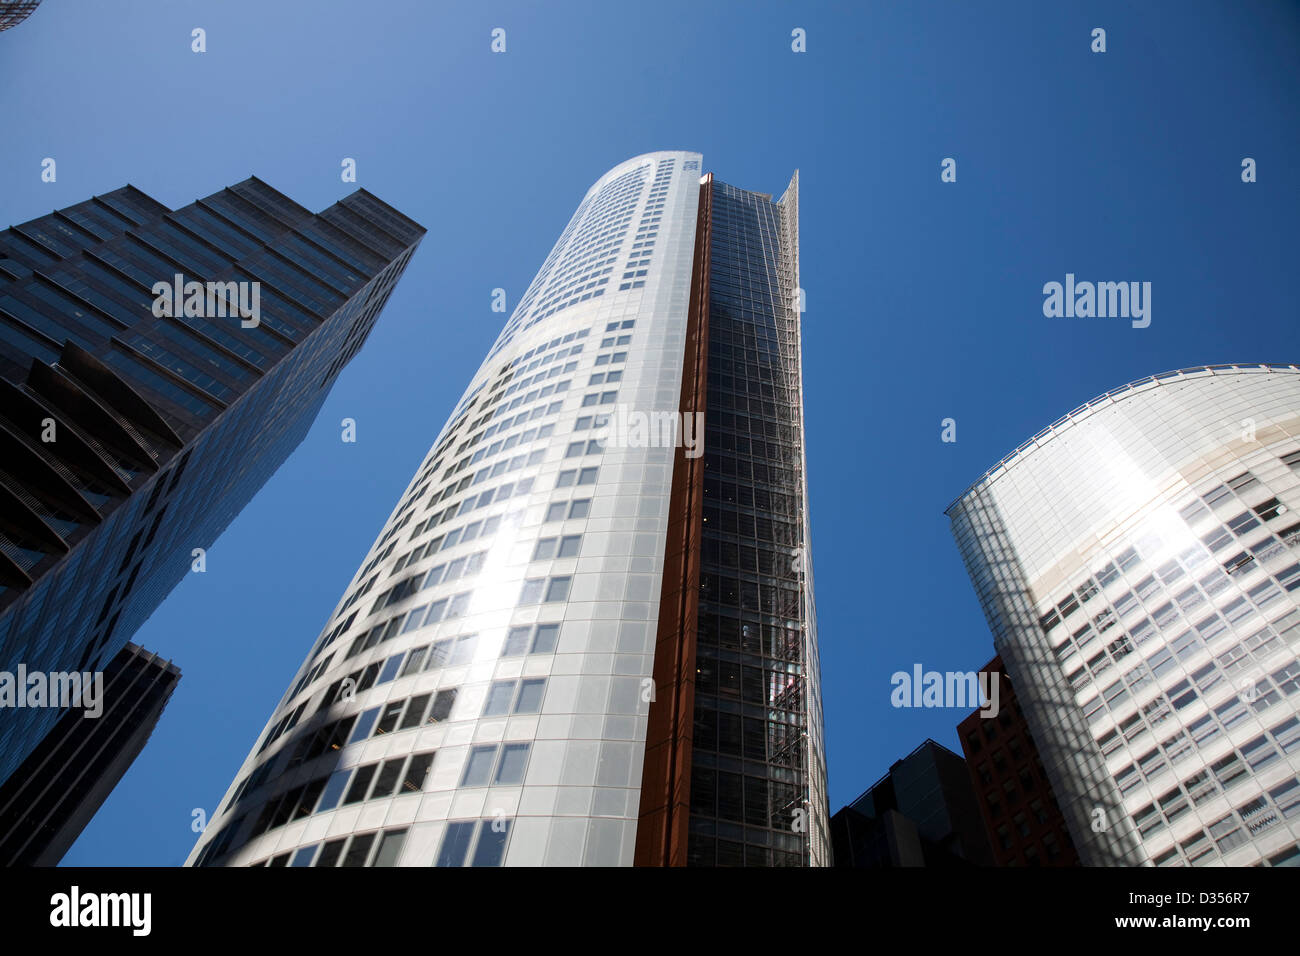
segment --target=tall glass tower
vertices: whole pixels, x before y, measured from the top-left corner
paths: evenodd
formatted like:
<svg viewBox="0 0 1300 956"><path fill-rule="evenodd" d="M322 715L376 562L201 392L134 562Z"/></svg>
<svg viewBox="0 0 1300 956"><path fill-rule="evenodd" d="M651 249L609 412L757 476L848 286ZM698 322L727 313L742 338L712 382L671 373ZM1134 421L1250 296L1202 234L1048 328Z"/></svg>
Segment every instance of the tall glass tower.
<svg viewBox="0 0 1300 956"><path fill-rule="evenodd" d="M341 368L359 350L423 234L422 228L362 189L315 215L254 177L175 211L129 186L0 232L0 668L8 673L101 671L303 438ZM57 707L0 708L0 782L9 777L64 713Z"/></svg>
<svg viewBox="0 0 1300 956"><path fill-rule="evenodd" d="M702 177L699 153L659 151L623 162L593 184L476 373L282 698L191 856L192 865L392 866L605 865L812 865L828 863L822 724L809 548L800 384L797 179L778 202Z"/></svg>
<svg viewBox="0 0 1300 956"><path fill-rule="evenodd" d="M1027 441L981 478L948 509L956 539L1081 859L1086 865L1297 865L1300 861L1300 508L1300 366L1196 367L1143 379L1094 399ZM1010 814L1016 792L989 793L988 802Z"/></svg>
<svg viewBox="0 0 1300 956"><path fill-rule="evenodd" d="M40 0L0 0L0 32L9 29L22 22L33 13L39 4Z"/></svg>

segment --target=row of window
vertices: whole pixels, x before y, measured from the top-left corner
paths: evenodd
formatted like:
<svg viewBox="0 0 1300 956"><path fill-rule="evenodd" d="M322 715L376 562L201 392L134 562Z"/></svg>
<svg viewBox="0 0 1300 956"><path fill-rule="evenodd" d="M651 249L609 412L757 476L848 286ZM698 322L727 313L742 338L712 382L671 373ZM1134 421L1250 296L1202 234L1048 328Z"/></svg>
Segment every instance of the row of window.
<svg viewBox="0 0 1300 956"><path fill-rule="evenodd" d="M267 860L251 864L251 866L336 867L395 867L408 834L408 827L383 831L349 835L319 844L314 844L279 854Z"/></svg>
<svg viewBox="0 0 1300 956"><path fill-rule="evenodd" d="M481 538L488 538L497 534L500 529L511 530L522 520L523 510L522 509L471 522L466 525L431 539L402 556L394 565L390 573L394 573L440 551Z"/></svg>
<svg viewBox="0 0 1300 956"><path fill-rule="evenodd" d="M1203 829L1197 829L1191 835L1157 856L1154 861L1157 866L1177 865L1181 860L1192 866L1206 865L1214 860L1216 852L1223 855L1257 838L1283 821L1300 816L1300 779L1293 778L1237 807ZM1176 789L1161 799L1159 811L1153 804L1135 815L1135 820L1144 836L1157 831L1167 823L1179 818L1188 808L1188 799L1204 798L1194 784L1186 792Z"/></svg>
<svg viewBox="0 0 1300 956"><path fill-rule="evenodd" d="M511 384L503 391L500 397L504 399L532 385L570 373L576 370L579 363L575 360L566 363L562 366L555 366L548 370L540 371L532 375L512 380ZM543 397L549 394L567 391L569 382L559 383L549 392L545 390L535 391L525 398L523 402L528 402L537 397ZM575 347L580 351L582 346Z"/></svg>
<svg viewBox="0 0 1300 956"><path fill-rule="evenodd" d="M534 476L491 489L476 496L471 496L458 504L454 503L447 508L431 515L417 526L408 538L412 540L452 518L509 498L518 497L531 493L535 480Z"/></svg>
<svg viewBox="0 0 1300 956"><path fill-rule="evenodd" d="M486 560L487 550L483 549L434 566L402 580L383 591L376 599L370 610L372 615L405 599L430 588L474 576L481 572Z"/></svg>
<svg viewBox="0 0 1300 956"><path fill-rule="evenodd" d="M1098 723L1108 711L1113 714L1119 712L1125 702L1137 696L1172 671L1176 663L1186 661L1202 650L1210 650L1224 638L1237 638L1222 618L1212 615L1195 627L1160 647L1093 698L1081 705L1086 719L1091 723ZM1216 659L1203 665L1190 675L1203 695L1249 664L1245 654L1251 654L1260 666L1285 646L1284 639L1300 639L1300 612L1292 612L1278 621L1235 643ZM1276 690L1269 678L1260 673L1253 681L1252 701L1259 712L1279 697L1269 697ZM1175 701L1180 709L1197 696L1184 697L1189 682L1183 680L1143 707L1144 711L1154 708L1161 701ZM1289 685L1290 677L1285 667L1269 676L1280 686ZM1128 654L1127 636L1113 643L1120 659Z"/></svg>

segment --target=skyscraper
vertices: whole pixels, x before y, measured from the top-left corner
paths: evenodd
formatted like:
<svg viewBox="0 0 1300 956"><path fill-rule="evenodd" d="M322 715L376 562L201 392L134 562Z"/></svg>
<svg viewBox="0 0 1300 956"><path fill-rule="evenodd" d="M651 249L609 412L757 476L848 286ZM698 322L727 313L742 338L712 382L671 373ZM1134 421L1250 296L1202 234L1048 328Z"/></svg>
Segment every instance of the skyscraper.
<svg viewBox="0 0 1300 956"><path fill-rule="evenodd" d="M699 153L658 151L623 162L593 184L464 393L278 705L189 859L193 865L799 865L827 863L825 780L804 467L799 328L797 178L779 201L702 177Z"/></svg>
<svg viewBox="0 0 1300 956"><path fill-rule="evenodd" d="M963 758L929 738L905 757L893 763L884 776L830 819L835 866L862 868L891 867L935 867L986 866L993 858L968 770Z"/></svg>
<svg viewBox="0 0 1300 956"><path fill-rule="evenodd" d="M1002 657L1016 680L1017 697L1081 859L1086 865L1295 865L1300 857L1300 530L1300 367L1229 365L1186 369L1147 378L1103 395L1065 416L1007 456L949 507L952 529Z"/></svg>
<svg viewBox="0 0 1300 956"><path fill-rule="evenodd" d="M253 177L174 212L130 186L0 232L0 665L6 673L91 673L113 658L184 574L203 565L204 552L303 438L340 369L360 348L422 235L424 229L361 189L317 215ZM58 707L15 706L8 700L0 710L0 780L7 779L64 712Z"/></svg>
<svg viewBox="0 0 1300 956"><path fill-rule="evenodd" d="M0 0L0 31L7 30L21 23L33 13L39 4L40 0Z"/></svg>
<svg viewBox="0 0 1300 956"><path fill-rule="evenodd" d="M90 714L78 709L68 710L0 789L0 865L56 866L81 833L146 744L181 676L178 667L129 642L104 669L102 696Z"/></svg>

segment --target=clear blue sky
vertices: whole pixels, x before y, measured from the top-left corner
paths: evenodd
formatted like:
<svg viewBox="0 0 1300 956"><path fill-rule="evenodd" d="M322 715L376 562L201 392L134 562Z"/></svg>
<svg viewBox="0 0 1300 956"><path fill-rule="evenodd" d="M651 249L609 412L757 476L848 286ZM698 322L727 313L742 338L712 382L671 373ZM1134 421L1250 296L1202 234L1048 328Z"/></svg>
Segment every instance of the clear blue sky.
<svg viewBox="0 0 1300 956"><path fill-rule="evenodd" d="M991 657L991 641L942 511L979 474L1031 434L1098 393L1153 372L1199 364L1296 361L1300 134L1300 16L1294 3L779 3L531 4L221 0L48 1L22 26L0 35L0 209L8 225L131 183L175 208L253 173L315 210L352 191L338 176L343 156L357 159L360 184L414 217L430 230L366 347L343 373L309 437L209 553L207 574L189 576L133 639L176 660L185 675L151 742L64 861L68 864L178 865L192 846L191 810L213 809L501 324L490 290L504 286L513 307L590 183L622 159L653 149L698 149L719 179L774 193L800 168L808 450L832 811L851 799L928 735L954 748L960 711L891 709L889 675L899 669L974 669ZM1153 324L1140 331L1119 320L1045 319L1041 286L1069 272L1083 279L1152 281ZM957 419L957 444L940 443L940 419ZM341 418L358 420L358 443L339 441ZM507 29L507 53L489 52L491 28ZM1092 27L1107 29L1107 53L1089 52ZM206 28L208 53L190 52L191 28ZM958 182L940 183L942 158L957 159ZM1240 161L1256 158L1259 182L1241 183ZM807 29L807 54L790 52L792 28ZM40 182L42 158L57 159L57 183Z"/></svg>

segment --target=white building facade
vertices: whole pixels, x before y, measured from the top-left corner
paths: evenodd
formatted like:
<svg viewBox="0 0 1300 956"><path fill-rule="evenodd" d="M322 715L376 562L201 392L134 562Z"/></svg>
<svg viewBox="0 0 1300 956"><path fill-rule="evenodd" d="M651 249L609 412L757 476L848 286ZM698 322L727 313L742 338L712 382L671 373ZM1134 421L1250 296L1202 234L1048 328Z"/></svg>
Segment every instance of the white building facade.
<svg viewBox="0 0 1300 956"><path fill-rule="evenodd" d="M1094 399L1025 443L979 480L947 510L958 545L1083 863L1090 865L1297 865L1300 861L1300 436L1300 367L1247 365L1192 368L1144 379Z"/></svg>
<svg viewBox="0 0 1300 956"><path fill-rule="evenodd" d="M636 157L610 170L592 186L464 393L275 711L187 863L191 865L403 866L614 866L634 862L649 714L659 696L654 677L673 474L684 449L626 440L602 442L601 426L615 409L677 411L682 388L702 186L699 153L659 152Z"/></svg>

